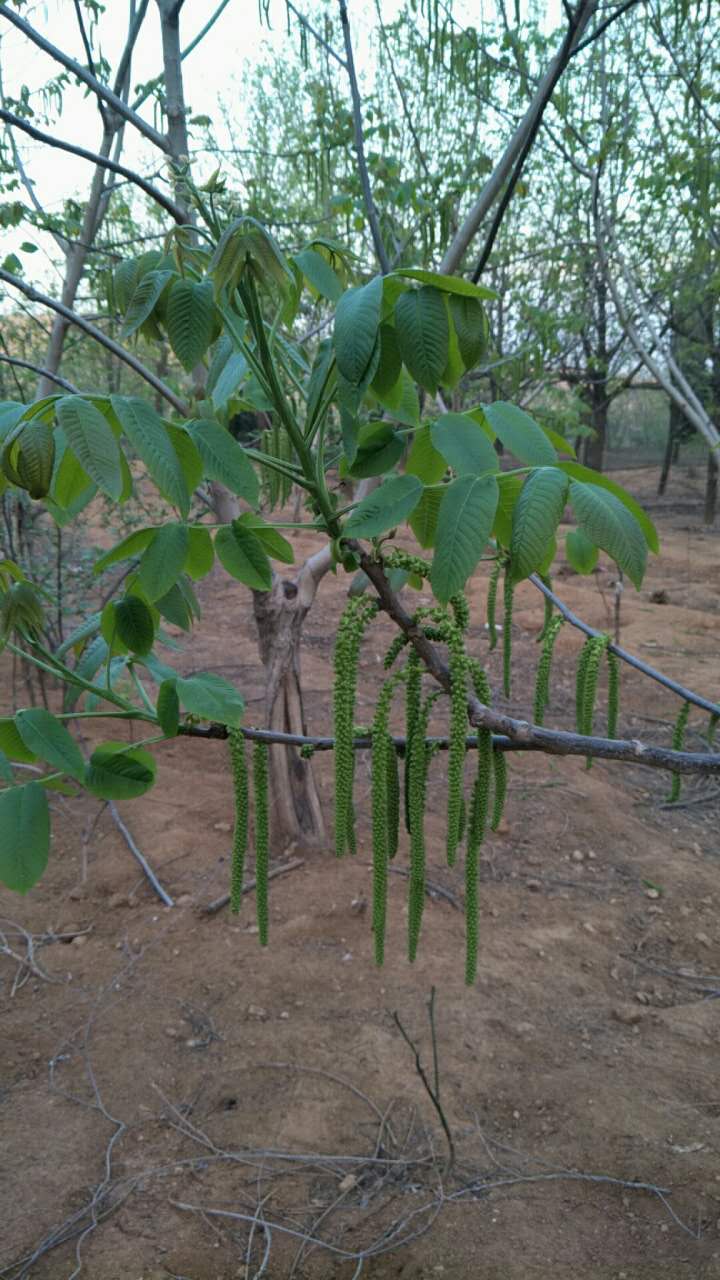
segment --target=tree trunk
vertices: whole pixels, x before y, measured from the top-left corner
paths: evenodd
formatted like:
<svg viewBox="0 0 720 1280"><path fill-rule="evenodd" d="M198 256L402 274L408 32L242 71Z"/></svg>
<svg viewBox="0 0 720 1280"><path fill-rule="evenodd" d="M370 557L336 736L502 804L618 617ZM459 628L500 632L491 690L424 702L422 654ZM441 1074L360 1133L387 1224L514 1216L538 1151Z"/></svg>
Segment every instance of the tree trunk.
<svg viewBox="0 0 720 1280"><path fill-rule="evenodd" d="M716 453L711 449L708 454L707 472L704 511L704 523L708 525L714 524L716 515L718 488L718 473L720 469Z"/></svg>
<svg viewBox="0 0 720 1280"><path fill-rule="evenodd" d="M671 406L666 445L658 487L658 496L664 495L666 488L671 466L674 460L675 442L675 424L673 410L675 406Z"/></svg>
<svg viewBox="0 0 720 1280"><path fill-rule="evenodd" d="M607 435L608 411L608 401L606 393L606 382L592 381L587 398L590 410L590 424L594 433L592 437L587 437L585 441L584 460L585 465L601 472L603 468L604 457Z"/></svg>
<svg viewBox="0 0 720 1280"><path fill-rule="evenodd" d="M322 551L305 563L295 579L276 577L270 592L253 592L260 655L265 669L266 728L297 734L307 734L303 702L300 666L300 646L304 621L312 605L329 554ZM326 842L325 823L310 760L303 759L296 748L275 745L270 748L270 776L273 838L284 846L292 840L317 848Z"/></svg>

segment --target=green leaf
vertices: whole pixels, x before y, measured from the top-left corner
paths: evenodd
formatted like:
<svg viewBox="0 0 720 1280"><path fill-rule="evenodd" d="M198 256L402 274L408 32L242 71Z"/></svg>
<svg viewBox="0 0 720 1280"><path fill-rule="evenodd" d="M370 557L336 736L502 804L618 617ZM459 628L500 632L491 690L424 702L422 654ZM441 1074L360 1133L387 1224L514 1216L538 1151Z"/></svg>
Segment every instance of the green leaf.
<svg viewBox="0 0 720 1280"><path fill-rule="evenodd" d="M211 419L201 419L188 423L188 429L201 457L205 474L208 478L222 483L233 492L255 507L259 498L259 483L258 478L243 448L232 436L229 431Z"/></svg>
<svg viewBox="0 0 720 1280"><path fill-rule="evenodd" d="M576 572L583 575L590 575L597 565L599 554L598 548L590 539L582 529L578 528L567 533L565 541L566 556L569 563Z"/></svg>
<svg viewBox="0 0 720 1280"><path fill-rule="evenodd" d="M213 405L216 410L223 409L237 390L248 370L248 364L243 354L239 352L233 352L226 361L215 382L211 395Z"/></svg>
<svg viewBox="0 0 720 1280"><path fill-rule="evenodd" d="M487 345L489 328L484 309L478 299L455 294L450 296L450 312L457 339L459 352L466 370L473 369L478 363L485 351Z"/></svg>
<svg viewBox="0 0 720 1280"><path fill-rule="evenodd" d="M512 521L514 509L523 487L523 475L508 473L501 473L497 476L499 499L492 531L493 537L504 547L509 549L512 536Z"/></svg>
<svg viewBox="0 0 720 1280"><path fill-rule="evenodd" d="M418 476L426 486L439 483L445 475L447 468L447 464L444 457L438 451L433 444L430 427L426 425L415 432L412 445L409 452L405 467L406 473Z"/></svg>
<svg viewBox="0 0 720 1280"><path fill-rule="evenodd" d="M108 601L102 610L100 623L101 635L107 646L108 651L115 655L120 654L127 654L128 648L117 634L116 613L116 604L112 601Z"/></svg>
<svg viewBox="0 0 720 1280"><path fill-rule="evenodd" d="M0 750L0 779L6 782L13 783L14 778L12 766L8 758L2 750Z"/></svg>
<svg viewBox="0 0 720 1280"><path fill-rule="evenodd" d="M283 563L294 564L294 549L288 540L274 527L264 521L261 517L251 513L245 513L238 518L237 523L251 530L262 544L270 557Z"/></svg>
<svg viewBox="0 0 720 1280"><path fill-rule="evenodd" d="M395 307L395 324L400 351L405 365L415 380L425 389L434 394L437 390L448 361L449 347L449 320L443 296L436 288L425 286L418 289L411 289L401 295Z"/></svg>
<svg viewBox="0 0 720 1280"><path fill-rule="evenodd" d="M115 604L115 624L117 637L130 651L141 656L146 655L152 648L155 637L155 630L152 613L147 603L140 596L129 594Z"/></svg>
<svg viewBox="0 0 720 1280"><path fill-rule="evenodd" d="M513 511L512 530L510 543L512 576L515 582L522 580L540 568L545 558L549 543L553 538L563 513L567 497L568 481L555 467L542 467L528 476Z"/></svg>
<svg viewBox="0 0 720 1280"><path fill-rule="evenodd" d="M608 553L628 576L639 591L646 567L647 547L643 530L634 516L616 496L598 485L572 480L570 484L570 500L580 525L591 541Z"/></svg>
<svg viewBox="0 0 720 1280"><path fill-rule="evenodd" d="M234 686L217 675L210 673L200 673L188 678L178 678L176 682L177 690L181 704L189 713L233 727L238 727L241 723L245 708L244 700Z"/></svg>
<svg viewBox="0 0 720 1280"><path fill-rule="evenodd" d="M179 579L170 589L167 593L155 602L155 607L164 619L188 633L192 628L193 622L193 609L181 587L182 579Z"/></svg>
<svg viewBox="0 0 720 1280"><path fill-rule="evenodd" d="M156 532L155 528L144 528L131 533L115 546L101 556L96 562L93 569L94 574L98 575L114 563L137 556L145 549L155 536Z"/></svg>
<svg viewBox="0 0 720 1280"><path fill-rule="evenodd" d="M9 788L0 792L0 880L8 889L21 893L27 893L43 874L48 862L50 841L50 828L48 802L46 793L40 782L32 782L25 785Z"/></svg>
<svg viewBox="0 0 720 1280"><path fill-rule="evenodd" d="M411 516L408 522L421 548L426 549L433 547L435 542L439 513L444 495L444 488L436 487L424 491L420 501Z"/></svg>
<svg viewBox="0 0 720 1280"><path fill-rule="evenodd" d="M356 478L364 478L381 475L393 468L401 457L405 447L405 441L403 437L394 432L390 424L373 422L362 426L359 433L354 461L349 468L350 474Z"/></svg>
<svg viewBox="0 0 720 1280"><path fill-rule="evenodd" d="M337 302L343 292L343 287L337 275L327 260L314 250L310 248L301 251L295 255L294 259L308 282L317 293L333 302Z"/></svg>
<svg viewBox="0 0 720 1280"><path fill-rule="evenodd" d="M375 391L379 401L388 412L391 417L404 425L417 428L420 424L420 412L418 395L414 383L407 370L403 368L395 385L388 393Z"/></svg>
<svg viewBox="0 0 720 1280"><path fill-rule="evenodd" d="M350 515L343 531L344 536L349 537L370 538L375 537L404 522L417 506L423 492L422 482L414 475L400 475L387 480L363 499Z"/></svg>
<svg viewBox="0 0 720 1280"><path fill-rule="evenodd" d="M214 549L212 539L208 530L200 526L196 526L188 528L188 553L182 570L195 580L203 579L212 569L214 562Z"/></svg>
<svg viewBox="0 0 720 1280"><path fill-rule="evenodd" d="M185 524L171 523L159 528L144 553L138 569L138 582L148 600L152 602L166 594L177 580L183 569L189 548L188 528Z"/></svg>
<svg viewBox="0 0 720 1280"><path fill-rule="evenodd" d="M37 707L17 712L15 719L15 724L26 747L38 757L62 772L77 778L82 777L85 766L83 757L77 744L59 720L44 708Z"/></svg>
<svg viewBox="0 0 720 1280"><path fill-rule="evenodd" d="M443 292L461 296L479 299L496 299L497 295L494 291L461 278L453 276L449 276L420 269L399 269L389 274L390 278L397 277L413 279L426 285L430 285Z"/></svg>
<svg viewBox="0 0 720 1280"><path fill-rule="evenodd" d="M158 691L156 710L158 721L165 736L171 738L177 736L179 725L179 711L180 705L175 679L166 679L161 684Z"/></svg>
<svg viewBox="0 0 720 1280"><path fill-rule="evenodd" d="M0 720L0 747L10 760L22 763L34 763L38 758L34 751L30 750L26 745L19 732L13 718L3 717Z"/></svg>
<svg viewBox="0 0 720 1280"><path fill-rule="evenodd" d="M93 794L103 799L110 800L135 798L146 793L154 784L156 773L156 762L150 753L140 747L128 747L127 743L107 742L97 747L93 752L85 771L84 786Z"/></svg>
<svg viewBox="0 0 720 1280"><path fill-rule="evenodd" d="M60 507L67 510L90 490L94 494L97 489L71 450L65 446L56 468L51 489L51 496Z"/></svg>
<svg viewBox="0 0 720 1280"><path fill-rule="evenodd" d="M268 591L272 585L272 568L266 551L257 535L237 521L220 528L215 538L215 550L217 555L227 572L253 590Z"/></svg>
<svg viewBox="0 0 720 1280"><path fill-rule="evenodd" d="M215 329L215 307L212 283L197 283L184 278L175 282L169 292L166 317L166 327L171 347L186 371L190 373L208 351Z"/></svg>
<svg viewBox="0 0 720 1280"><path fill-rule="evenodd" d="M660 547L657 531L653 523L640 506L625 489L605 475L596 472L576 462L561 461L556 465L573 479L587 482L606 490L617 498L635 518L642 528L647 545L650 550L657 554Z"/></svg>
<svg viewBox="0 0 720 1280"><path fill-rule="evenodd" d="M487 472L496 472L499 468L499 460L495 449L474 419L466 415L457 413L447 413L440 416L430 427L433 445L458 475L476 475Z"/></svg>
<svg viewBox="0 0 720 1280"><path fill-rule="evenodd" d="M152 271L145 274L135 287L130 304L125 314L120 334L121 338L127 338L136 332L152 313L165 287L173 274L173 271Z"/></svg>
<svg viewBox="0 0 720 1280"><path fill-rule="evenodd" d="M119 446L111 429L104 417L96 408L81 397L75 395L60 398L56 405L57 417L69 446L85 472L109 498L118 501L122 493L123 485Z"/></svg>
<svg viewBox="0 0 720 1280"><path fill-rule="evenodd" d="M146 466L153 480L165 498L186 516L189 510L190 498L182 468L162 421L150 404L138 397L126 397L113 395L111 399L112 407L133 447Z"/></svg>
<svg viewBox="0 0 720 1280"><path fill-rule="evenodd" d="M192 494L201 482L204 470L202 459L195 443L185 426L179 426L173 423L165 422L165 428L180 465L188 492Z"/></svg>
<svg viewBox="0 0 720 1280"><path fill-rule="evenodd" d="M388 396L396 385L400 377L402 366L402 360L396 332L393 326L388 324L382 324L379 329L380 341L380 352L378 366L371 384L372 390L379 396Z"/></svg>
<svg viewBox="0 0 720 1280"><path fill-rule="evenodd" d="M457 592L463 589L467 580L482 557L491 531L498 501L498 487L494 476L478 477L467 475L455 480L446 488L439 513L430 581L435 597L444 604Z"/></svg>
<svg viewBox="0 0 720 1280"><path fill-rule="evenodd" d="M574 459L576 455L575 449L571 441L543 423L540 423L541 429L558 452L567 454Z"/></svg>
<svg viewBox="0 0 720 1280"><path fill-rule="evenodd" d="M487 421L505 447L520 461L532 466L541 466L552 465L556 460L556 454L547 437L538 424L523 410L507 402L499 401L481 407Z"/></svg>
<svg viewBox="0 0 720 1280"><path fill-rule="evenodd" d="M383 289L383 277L377 276L366 285L346 291L339 299L336 310L334 330L334 343L338 372L353 386L361 385L371 365L376 349Z"/></svg>

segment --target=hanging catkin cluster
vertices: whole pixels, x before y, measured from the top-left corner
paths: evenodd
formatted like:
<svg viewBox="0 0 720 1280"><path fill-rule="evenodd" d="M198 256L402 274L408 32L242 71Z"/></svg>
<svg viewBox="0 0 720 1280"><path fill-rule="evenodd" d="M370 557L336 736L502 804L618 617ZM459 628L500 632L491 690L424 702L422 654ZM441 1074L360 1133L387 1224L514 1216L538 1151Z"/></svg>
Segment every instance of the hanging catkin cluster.
<svg viewBox="0 0 720 1280"><path fill-rule="evenodd" d="M343 856L346 850L355 851L354 829L353 788L355 764L353 744L358 662L363 631L377 612L377 605L364 596L350 598L341 618L336 639L334 658L334 685L333 722L335 741L335 843L337 856Z"/></svg>
<svg viewBox="0 0 720 1280"><path fill-rule="evenodd" d="M555 642L565 620L562 615L557 614L548 623L544 629L543 645L537 670L533 714L535 725L542 726L544 722L544 714L549 702L550 694L550 678Z"/></svg>
<svg viewBox="0 0 720 1280"><path fill-rule="evenodd" d="M256 883L256 915L260 945L267 946L269 926L269 907L268 884L269 858L268 747L264 741L255 741L253 748L253 784L255 817Z"/></svg>
<svg viewBox="0 0 720 1280"><path fill-rule="evenodd" d="M494 564L489 580L486 605L487 613L487 624L489 636L489 647L492 651L497 645L496 610L499 579L503 565L502 559L498 556Z"/></svg>
<svg viewBox="0 0 720 1280"><path fill-rule="evenodd" d="M508 566L505 573L504 581L503 616L502 648L503 664L503 691L506 698L510 698L511 690L512 629L514 597L515 585Z"/></svg>
<svg viewBox="0 0 720 1280"><path fill-rule="evenodd" d="M235 820L231 859L231 876L230 909L235 915L239 912L242 898L243 878L248 836L248 819L249 799L248 776L245 754L245 739L240 729L229 728L228 733L235 808Z"/></svg>

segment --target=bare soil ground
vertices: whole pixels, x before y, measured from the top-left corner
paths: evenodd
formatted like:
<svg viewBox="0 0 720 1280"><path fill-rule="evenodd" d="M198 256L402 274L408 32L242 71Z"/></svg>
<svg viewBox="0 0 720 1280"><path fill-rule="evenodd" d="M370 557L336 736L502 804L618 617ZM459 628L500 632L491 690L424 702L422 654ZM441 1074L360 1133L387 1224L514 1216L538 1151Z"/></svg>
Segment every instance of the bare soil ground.
<svg viewBox="0 0 720 1280"><path fill-rule="evenodd" d="M271 946L259 950L250 894L240 920L200 909L226 888L232 803L224 743L177 741L159 751L159 784L146 798L121 807L123 817L179 905L167 910L154 898L107 812L94 801L53 799L56 832L49 873L28 898L1 897L5 941L19 955L27 949L18 927L36 935L65 934L36 951L45 979L0 951L0 1276L100 1280L228 1280L232 1277L471 1277L475 1280L646 1280L720 1277L720 885L718 804L708 783L690 783L682 794L689 807L664 809L668 779L648 770L519 755L512 757L506 822L482 850L480 977L473 990L463 986L462 870L443 866L445 760L433 771L428 819L431 879L455 899L428 898L419 961L410 968L404 954L406 881L392 874L386 967L372 968L369 917L369 775L365 757L358 768L359 854L338 864L330 852L293 851L305 864L271 885ZM641 593L625 591L621 641L656 665L711 697L720 694L720 535L701 526L701 478L677 472L664 502L653 499L656 472L623 477L658 519L664 548ZM237 585L219 574L204 585L205 619L181 656L182 670L215 669L247 692L250 722L262 719L260 670L245 599ZM347 582L329 579L309 619L303 660L309 725L327 730L332 641ZM655 684L623 672L622 733L667 744L679 703ZM442 1106L457 1143L456 1169L446 1174L444 1135L390 1012L396 1010L433 1074L426 1001L434 983ZM529 713L542 605L530 586L518 592L512 709ZM565 572L559 560L556 588L567 603L595 625L609 626L611 571L584 580ZM551 725L572 723L577 635L566 626L559 639ZM362 656L360 719L369 718L388 627L379 623ZM388 1246L364 1263L314 1246L292 1268L302 1241L271 1226L281 1221L350 1253ZM21 1263L78 1212L84 1235ZM473 601L472 647L485 654L482 578ZM331 759L314 760L331 825ZM693 713L687 742L699 748L706 723ZM256 1219L248 1268L249 1221L208 1214L212 1208ZM619 1184L637 1181L666 1189L664 1196ZM488 660L494 689L498 686L498 658ZM297 536L298 559L310 543Z"/></svg>

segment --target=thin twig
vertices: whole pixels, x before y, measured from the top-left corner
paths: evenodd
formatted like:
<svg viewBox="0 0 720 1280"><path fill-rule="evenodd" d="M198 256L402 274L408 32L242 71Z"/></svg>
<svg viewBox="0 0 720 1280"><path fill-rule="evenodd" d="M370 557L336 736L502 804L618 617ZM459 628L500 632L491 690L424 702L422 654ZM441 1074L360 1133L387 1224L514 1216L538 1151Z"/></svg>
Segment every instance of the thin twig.
<svg viewBox="0 0 720 1280"><path fill-rule="evenodd" d="M268 873L268 880L283 875L304 866L304 859L296 858L271 869ZM226 893L207 904L203 909L205 914L215 914L230 902L230 894ZM256 887L256 878L254 877L244 882L242 890L243 895L252 892Z"/></svg>
<svg viewBox="0 0 720 1280"><path fill-rule="evenodd" d="M109 801L108 810L114 822L125 841L131 853L142 869L145 876L155 892L165 905L171 907L175 905L172 898L163 887L147 860L138 847L131 833L121 818L114 801Z"/></svg>

